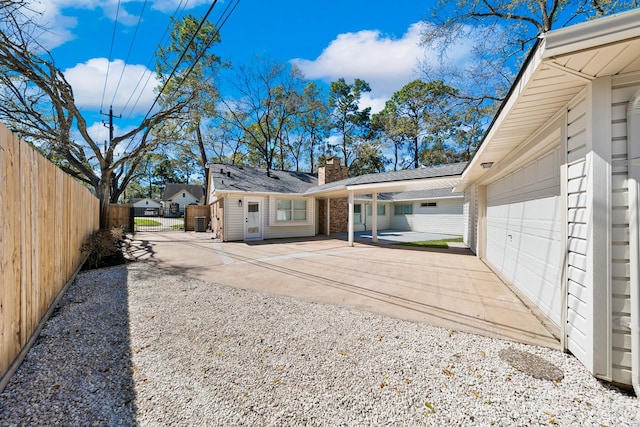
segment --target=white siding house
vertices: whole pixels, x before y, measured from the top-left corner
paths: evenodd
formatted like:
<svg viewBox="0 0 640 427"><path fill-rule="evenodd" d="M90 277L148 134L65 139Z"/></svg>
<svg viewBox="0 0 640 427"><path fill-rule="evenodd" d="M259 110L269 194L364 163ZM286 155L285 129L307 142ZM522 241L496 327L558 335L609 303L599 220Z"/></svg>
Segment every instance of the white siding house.
<svg viewBox="0 0 640 427"><path fill-rule="evenodd" d="M316 235L316 213L315 198L303 195L307 189L316 185L317 179L314 175L307 173L284 171L267 171L263 169L245 166L235 166L215 164L210 166L209 190L210 189L208 204L220 203L223 199L223 212L215 230L224 241L246 241L279 238L308 237ZM211 215L217 219L221 216Z"/></svg>
<svg viewBox="0 0 640 427"><path fill-rule="evenodd" d="M319 204L330 198L346 201L347 196L352 193L352 212L333 210L333 217L325 220L347 224L347 215L351 217L352 231L366 231L395 229L459 235L463 234L463 193L452 193L452 187L457 183L465 162L419 169L367 175L339 180L325 185L317 185L317 178L314 174L286 171L269 171L255 167L214 164L210 165L208 204L212 206L212 230L224 241L257 240L279 238L308 237L327 233L326 229L320 229L321 210ZM378 195L377 188L385 190ZM406 206L411 206L411 213L407 210ZM398 206L403 209L397 214Z"/></svg>
<svg viewBox="0 0 640 427"><path fill-rule="evenodd" d="M563 348L571 352L598 378L633 387L640 394L640 217L639 213L640 147L640 9L546 33L533 50L475 155L464 172L456 190L464 192L464 239L475 252L549 320L548 324L559 334Z"/></svg>

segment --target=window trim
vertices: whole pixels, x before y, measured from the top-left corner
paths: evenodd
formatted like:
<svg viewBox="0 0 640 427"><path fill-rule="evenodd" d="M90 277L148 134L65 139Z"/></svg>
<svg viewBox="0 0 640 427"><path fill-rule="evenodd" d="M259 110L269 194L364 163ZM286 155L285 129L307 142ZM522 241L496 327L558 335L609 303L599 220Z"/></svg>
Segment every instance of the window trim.
<svg viewBox="0 0 640 427"><path fill-rule="evenodd" d="M413 203L405 204L407 203L403 204L395 204L394 207L394 215L399 216L404 216L413 215ZM399 214L398 212L399 208L401 208L401 212ZM409 212L407 212L407 208L409 208Z"/></svg>
<svg viewBox="0 0 640 427"><path fill-rule="evenodd" d="M287 197L269 196L269 207L269 226L306 226L312 224L312 210L313 206L312 199L292 196L293 197ZM287 210L278 209L278 203L283 202L290 202L290 208ZM290 219L278 219L278 212L288 212ZM305 209L295 209L296 202L304 202L305 206ZM297 213L304 212L305 219L295 219Z"/></svg>
<svg viewBox="0 0 640 427"><path fill-rule="evenodd" d="M382 203L378 203L377 206L377 216L386 216L386 204ZM372 216L372 204L367 204L367 216ZM380 211L382 207L382 214Z"/></svg>

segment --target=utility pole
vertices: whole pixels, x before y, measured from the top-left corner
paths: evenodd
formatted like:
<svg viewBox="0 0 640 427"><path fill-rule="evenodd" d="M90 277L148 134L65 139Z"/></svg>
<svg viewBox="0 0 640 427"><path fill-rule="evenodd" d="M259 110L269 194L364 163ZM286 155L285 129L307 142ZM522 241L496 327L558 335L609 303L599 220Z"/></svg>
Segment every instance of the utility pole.
<svg viewBox="0 0 640 427"><path fill-rule="evenodd" d="M110 106L109 112L108 114L100 112L100 114L104 115L109 117L109 121L108 125L105 123L103 123L104 126L109 128L109 134L108 147L110 148L112 143L114 130L113 121L114 116L113 113L112 106ZM107 141L105 141L105 146L104 150L106 156L107 148ZM116 118L121 118L121 116L116 116Z"/></svg>

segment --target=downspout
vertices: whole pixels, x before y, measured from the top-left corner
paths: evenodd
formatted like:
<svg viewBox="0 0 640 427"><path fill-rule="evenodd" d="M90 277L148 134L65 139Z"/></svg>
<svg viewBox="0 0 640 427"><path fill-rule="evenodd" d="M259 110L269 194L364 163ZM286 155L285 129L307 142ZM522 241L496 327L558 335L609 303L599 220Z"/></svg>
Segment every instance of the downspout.
<svg viewBox="0 0 640 427"><path fill-rule="evenodd" d="M637 92L632 101L629 102L627 110L628 187L629 203L629 233L630 265L630 285L631 315L630 321L631 341L632 383L636 396L640 397L640 209L639 205L640 197L640 92Z"/></svg>

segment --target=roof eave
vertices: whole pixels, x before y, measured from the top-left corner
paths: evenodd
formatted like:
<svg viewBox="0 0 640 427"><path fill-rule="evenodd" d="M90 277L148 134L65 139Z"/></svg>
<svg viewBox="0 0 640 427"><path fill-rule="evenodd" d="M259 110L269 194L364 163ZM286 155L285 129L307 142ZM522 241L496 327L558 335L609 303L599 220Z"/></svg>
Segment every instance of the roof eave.
<svg viewBox="0 0 640 427"><path fill-rule="evenodd" d="M545 37L545 48L543 54L543 59L553 58L559 56L583 50L620 42L629 39L635 38L639 36L638 22L640 21L640 9L637 9L605 17L549 32Z"/></svg>

